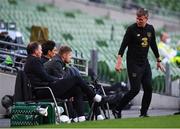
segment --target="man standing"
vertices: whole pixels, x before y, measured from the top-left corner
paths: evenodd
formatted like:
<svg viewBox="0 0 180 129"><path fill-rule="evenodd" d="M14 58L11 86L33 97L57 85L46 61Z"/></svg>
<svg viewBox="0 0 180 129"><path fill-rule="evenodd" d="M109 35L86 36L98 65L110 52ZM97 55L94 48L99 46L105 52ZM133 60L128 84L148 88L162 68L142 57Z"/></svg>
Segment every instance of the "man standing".
<svg viewBox="0 0 180 129"><path fill-rule="evenodd" d="M137 10L136 17L136 23L133 24L128 27L119 50L117 61L115 68L117 72L121 71L122 67L122 57L126 48L127 47L128 47L127 56L127 69L131 87L130 91L122 98L116 107L113 111L114 115L118 118L121 118L121 112L124 107L139 93L141 84L144 91L141 108L141 112L140 116L142 117L146 117L147 116L147 112L151 101L152 93L152 85L151 83L152 79L152 75L151 70L148 59L147 58L149 48L150 46L157 60L157 68L159 69L160 67L161 71L165 70L160 60L156 42L155 33L153 26L147 23L148 19L148 12L145 8L141 8Z"/></svg>

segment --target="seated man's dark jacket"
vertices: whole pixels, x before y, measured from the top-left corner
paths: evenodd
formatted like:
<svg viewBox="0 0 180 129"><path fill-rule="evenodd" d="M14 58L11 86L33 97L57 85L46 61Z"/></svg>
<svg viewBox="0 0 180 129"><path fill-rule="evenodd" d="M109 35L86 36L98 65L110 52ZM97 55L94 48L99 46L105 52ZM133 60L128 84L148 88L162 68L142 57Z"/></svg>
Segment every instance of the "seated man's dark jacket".
<svg viewBox="0 0 180 129"><path fill-rule="evenodd" d="M49 58L48 58L43 55L41 58L41 60L42 64L47 63L45 62L49 61Z"/></svg>
<svg viewBox="0 0 180 129"><path fill-rule="evenodd" d="M29 55L27 58L26 63L24 69L25 72L28 78L33 86L40 86L44 84L47 84L52 83L58 80L59 79L48 74L44 68L42 63L40 59L40 58L32 56L33 55Z"/></svg>
<svg viewBox="0 0 180 129"><path fill-rule="evenodd" d="M69 76L69 72L68 68L67 68L65 63L64 63L59 55L54 56L51 60L47 61L49 62L44 63L44 66L46 70L50 75L60 78L67 78Z"/></svg>

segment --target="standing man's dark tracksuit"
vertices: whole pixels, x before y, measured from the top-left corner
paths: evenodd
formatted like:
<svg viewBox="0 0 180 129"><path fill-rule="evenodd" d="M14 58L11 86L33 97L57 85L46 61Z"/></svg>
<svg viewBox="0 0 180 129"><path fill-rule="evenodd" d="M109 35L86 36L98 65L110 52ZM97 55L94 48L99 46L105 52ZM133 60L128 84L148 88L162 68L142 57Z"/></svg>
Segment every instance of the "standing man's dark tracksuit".
<svg viewBox="0 0 180 129"><path fill-rule="evenodd" d="M118 55L122 55L120 56L122 57L126 48L127 47L128 47L127 56L127 67L131 88L129 92L124 96L116 108L116 110L120 111L139 93L141 84L144 91L143 99L142 100L141 115L142 115L146 114L150 104L152 96L152 85L151 83L152 79L152 75L150 66L149 62L147 58L149 48L150 46L156 58L159 58L159 55L156 43L155 34L155 33L154 29L152 25L146 24L144 28L142 27L138 27L136 23L130 26L129 26L127 30L120 48Z"/></svg>

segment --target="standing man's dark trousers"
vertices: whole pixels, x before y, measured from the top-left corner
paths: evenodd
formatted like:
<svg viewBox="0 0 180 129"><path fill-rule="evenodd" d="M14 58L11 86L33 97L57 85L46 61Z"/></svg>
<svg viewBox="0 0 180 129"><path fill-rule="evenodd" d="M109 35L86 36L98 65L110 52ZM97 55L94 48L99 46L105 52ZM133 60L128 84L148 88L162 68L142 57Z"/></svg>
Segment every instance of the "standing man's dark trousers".
<svg viewBox="0 0 180 129"><path fill-rule="evenodd" d="M148 60L143 64L142 65L138 65L133 62L128 60L127 63L128 74L130 82L131 88L129 92L120 100L120 102L116 108L120 113L124 107L139 93L141 86L142 83L142 87L144 91L144 92L142 100L141 109L141 115L146 115L151 101L152 95L152 74L150 66Z"/></svg>

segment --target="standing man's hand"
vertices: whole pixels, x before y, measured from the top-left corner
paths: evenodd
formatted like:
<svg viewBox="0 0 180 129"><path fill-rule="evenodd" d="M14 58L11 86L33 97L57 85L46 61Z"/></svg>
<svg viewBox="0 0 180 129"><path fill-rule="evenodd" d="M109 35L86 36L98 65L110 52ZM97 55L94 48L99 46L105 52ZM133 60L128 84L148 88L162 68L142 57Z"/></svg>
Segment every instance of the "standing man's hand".
<svg viewBox="0 0 180 129"><path fill-rule="evenodd" d="M117 62L115 66L115 70L118 72L120 72L122 69L122 59L121 55L118 55Z"/></svg>
<svg viewBox="0 0 180 129"><path fill-rule="evenodd" d="M167 71L165 69L165 68L161 62L161 60L159 59L157 59L157 70L159 70L159 69L163 72Z"/></svg>

